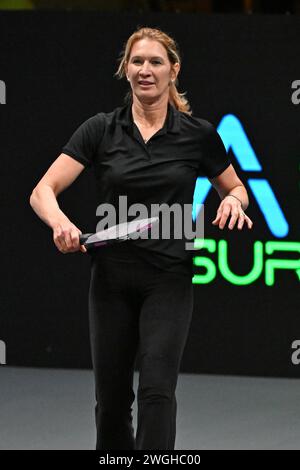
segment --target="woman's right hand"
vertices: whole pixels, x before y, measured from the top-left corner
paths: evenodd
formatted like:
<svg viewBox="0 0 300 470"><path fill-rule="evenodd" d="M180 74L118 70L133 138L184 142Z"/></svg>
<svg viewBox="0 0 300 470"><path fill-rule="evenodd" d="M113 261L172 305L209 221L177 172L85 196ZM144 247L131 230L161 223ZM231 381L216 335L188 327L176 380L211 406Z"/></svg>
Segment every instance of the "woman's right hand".
<svg viewBox="0 0 300 470"><path fill-rule="evenodd" d="M80 245L79 241L79 237L82 233L74 224L67 220L55 224L53 227L53 239L55 244L59 251L64 254L79 251L86 253L87 249L82 245Z"/></svg>

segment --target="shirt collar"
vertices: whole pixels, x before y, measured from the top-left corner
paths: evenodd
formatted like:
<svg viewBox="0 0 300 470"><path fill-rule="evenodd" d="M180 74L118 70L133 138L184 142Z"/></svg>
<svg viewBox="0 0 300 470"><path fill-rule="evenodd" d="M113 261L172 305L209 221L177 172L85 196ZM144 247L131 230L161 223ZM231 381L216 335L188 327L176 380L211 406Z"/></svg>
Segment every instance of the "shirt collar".
<svg viewBox="0 0 300 470"><path fill-rule="evenodd" d="M165 132L175 133L179 133L179 126L180 112L168 101L168 107L166 119L163 128L161 129L161 133L167 133ZM118 108L118 112L116 118L116 122L120 124L124 127L128 128L132 130L133 126L132 103L128 104Z"/></svg>

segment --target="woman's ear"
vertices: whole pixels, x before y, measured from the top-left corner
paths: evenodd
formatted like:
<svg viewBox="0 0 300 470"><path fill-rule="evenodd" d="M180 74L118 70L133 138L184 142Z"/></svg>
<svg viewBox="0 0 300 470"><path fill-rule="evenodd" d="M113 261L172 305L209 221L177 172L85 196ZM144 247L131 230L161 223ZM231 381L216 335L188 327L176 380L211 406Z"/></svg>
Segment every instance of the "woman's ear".
<svg viewBox="0 0 300 470"><path fill-rule="evenodd" d="M129 80L128 73L128 65L126 60L124 63L124 69L125 75L127 79L128 80Z"/></svg>
<svg viewBox="0 0 300 470"><path fill-rule="evenodd" d="M171 77L174 82L175 82L179 73L180 69L180 65L177 61L177 63L173 64L172 71L172 77Z"/></svg>

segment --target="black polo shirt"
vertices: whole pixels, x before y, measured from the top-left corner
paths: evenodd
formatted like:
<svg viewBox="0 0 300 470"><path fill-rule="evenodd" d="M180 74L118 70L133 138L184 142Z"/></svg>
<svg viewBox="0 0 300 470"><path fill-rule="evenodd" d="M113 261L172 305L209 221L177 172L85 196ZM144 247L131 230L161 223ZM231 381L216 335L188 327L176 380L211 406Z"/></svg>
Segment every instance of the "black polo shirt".
<svg viewBox="0 0 300 470"><path fill-rule="evenodd" d="M62 152L72 157L84 165L93 168L97 187L97 205L107 203L113 204L118 215L119 196L126 195L128 208L131 204L142 203L150 210L146 216L151 216L151 204L166 204L170 206L176 203L181 205L183 214L183 204L192 204L195 186L198 175L212 178L223 172L231 163L219 134L210 122L179 111L169 103L166 117L163 127L152 136L145 145L141 134L132 117L132 103L115 109L109 113L100 112L88 119L80 125L63 148ZM114 253L132 251L145 260L164 270L192 274L192 257L196 252L186 249L185 243L192 240L186 240L183 233L182 239L162 239L140 239L126 241L114 246ZM103 252L107 248L97 248Z"/></svg>

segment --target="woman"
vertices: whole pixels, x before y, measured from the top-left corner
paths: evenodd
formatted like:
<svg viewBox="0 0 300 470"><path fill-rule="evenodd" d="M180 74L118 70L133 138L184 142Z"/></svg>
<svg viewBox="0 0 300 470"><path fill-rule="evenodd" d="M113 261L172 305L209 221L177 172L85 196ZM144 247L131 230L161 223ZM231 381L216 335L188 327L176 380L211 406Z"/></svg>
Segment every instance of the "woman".
<svg viewBox="0 0 300 470"><path fill-rule="evenodd" d="M52 228L54 243L62 253L87 250L79 244L80 231L58 207L57 196L72 183L86 166L93 165L97 182L98 202L116 203L117 196L126 194L130 204L143 203L148 207L153 202L171 205L175 202L192 204L195 184L198 175L202 172L208 177L222 200L213 223L223 229L229 217L229 229L242 229L244 223L252 229L252 222L244 211L249 204L245 187L234 171L221 140L213 126L207 121L193 117L186 99L177 91L176 84L181 62L176 42L162 31L150 28L140 28L132 34L126 43L116 75L120 78L126 75L131 88L126 105L108 113L99 113L85 121L75 132L63 148L63 152L51 166L32 192L30 202L37 215ZM193 292L191 278L191 253L186 252L182 240L133 240L92 253L89 298L89 322L93 368L95 376L96 404L97 449L175 449L177 403L175 393L180 364L192 316L193 304ZM140 367L138 397L138 419L136 440L132 423L132 406L135 396L132 388L135 360L138 348L140 353Z"/></svg>

